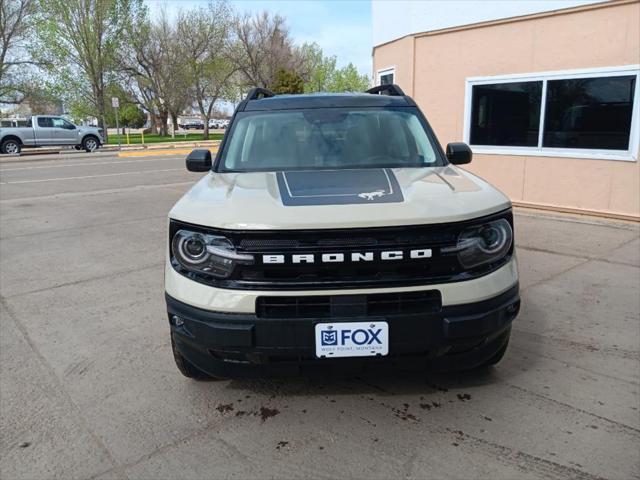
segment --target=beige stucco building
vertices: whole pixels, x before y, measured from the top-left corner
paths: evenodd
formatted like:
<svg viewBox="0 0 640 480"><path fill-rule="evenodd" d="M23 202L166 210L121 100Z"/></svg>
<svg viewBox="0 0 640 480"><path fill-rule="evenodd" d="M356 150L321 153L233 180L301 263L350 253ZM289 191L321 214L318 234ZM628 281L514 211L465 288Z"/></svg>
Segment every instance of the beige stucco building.
<svg viewBox="0 0 640 480"><path fill-rule="evenodd" d="M471 145L475 158L468 168L499 187L516 203L570 211L577 210L640 219L640 96L637 92L640 79L640 0L593 1L525 1L517 2L473 1L390 2L373 0L374 45L373 50L374 79L379 83L395 83L415 99L428 118L441 142L464 141Z"/></svg>

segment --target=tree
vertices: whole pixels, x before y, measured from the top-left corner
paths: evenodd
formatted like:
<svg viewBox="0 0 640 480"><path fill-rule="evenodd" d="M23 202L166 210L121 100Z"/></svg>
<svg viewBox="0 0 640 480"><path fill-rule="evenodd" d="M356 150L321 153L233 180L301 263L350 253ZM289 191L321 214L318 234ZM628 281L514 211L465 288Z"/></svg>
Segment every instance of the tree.
<svg viewBox="0 0 640 480"><path fill-rule="evenodd" d="M118 111L118 118L120 127L124 130L125 127L136 128L140 128L144 126L147 117L143 111L139 108L137 103L133 97L119 84L112 84L107 86L107 98L106 113L105 117L107 125L112 128L116 126L116 121L115 110L112 106L110 101L111 97L118 97L120 105Z"/></svg>
<svg viewBox="0 0 640 480"><path fill-rule="evenodd" d="M129 25L126 32L126 41L120 57L120 68L124 76L122 82L141 107L149 113L152 133L167 134L167 120L170 115L175 129L178 114L192 101L193 96L185 77L186 64L179 47L177 29L169 20L165 12L153 23L145 12L138 21Z"/></svg>
<svg viewBox="0 0 640 480"><path fill-rule="evenodd" d="M171 119L174 132L177 127L179 114L192 102L194 92L190 83L188 72L189 67L188 58L184 58L179 39L178 26L170 22L164 12L159 21L154 23L152 32L157 41L160 53L157 74L157 81L159 89L159 100Z"/></svg>
<svg viewBox="0 0 640 480"><path fill-rule="evenodd" d="M115 76L117 65L117 53L121 47L124 33L128 24L136 22L145 10L142 0L40 0L40 13L37 31L38 45L33 51L38 52L49 67L49 71L61 83L70 101L86 102L101 127L105 129L106 105L106 86Z"/></svg>
<svg viewBox="0 0 640 480"><path fill-rule="evenodd" d="M300 48L300 53L304 59L304 72L305 82L304 89L305 93L312 93L329 91L329 87L336 70L336 56L325 57L322 50L317 43L305 43Z"/></svg>
<svg viewBox="0 0 640 480"><path fill-rule="evenodd" d="M337 60L335 56L324 56L322 49L316 43L304 44L300 47L300 52L304 59L304 74L305 80L304 91L308 93L319 92L361 92L367 89L369 85L369 78L365 75L360 75L354 65L350 63L344 67L339 69L336 68Z"/></svg>
<svg viewBox="0 0 640 480"><path fill-rule="evenodd" d="M27 83L25 89L22 105L28 105L30 115L43 115L52 114L56 115L62 113L62 102L54 93L44 88L37 88L35 84Z"/></svg>
<svg viewBox="0 0 640 480"><path fill-rule="evenodd" d="M161 90L159 85L160 71L164 68L161 48L153 31L154 28L146 14L137 22L129 25L125 33L125 44L119 59L119 66L123 76L120 81L122 85L126 85L127 90L135 99L149 114L151 126L151 133L158 134L158 118L163 105L160 100ZM166 135L166 116L160 131L161 135Z"/></svg>
<svg viewBox="0 0 640 480"><path fill-rule="evenodd" d="M132 103L126 103L121 109L120 107L119 116L120 123L123 127L136 128L142 128L146 121L146 115L136 104Z"/></svg>
<svg viewBox="0 0 640 480"><path fill-rule="evenodd" d="M177 28L180 56L185 63L185 70L182 74L187 82L204 123L204 139L208 139L209 131L209 122L214 106L219 99L228 96L229 81L236 69L230 57L229 33L231 25L231 13L226 2L219 1L210 3L208 8L202 8L179 15Z"/></svg>
<svg viewBox="0 0 640 480"><path fill-rule="evenodd" d="M253 86L267 88L275 83L277 73L279 69L300 72L304 64L304 59L298 50L294 46L285 23L284 18L278 15L272 16L266 11L254 16L246 15L235 19L234 26L236 41L232 51L235 64L241 74L244 87Z"/></svg>
<svg viewBox="0 0 640 480"><path fill-rule="evenodd" d="M301 76L297 72L283 69L279 69L276 73L276 78L274 83L271 87L272 91L277 94L299 94L304 92L304 82Z"/></svg>
<svg viewBox="0 0 640 480"><path fill-rule="evenodd" d="M32 27L35 16L36 5L35 0L0 0L0 103L16 104L23 101L25 94L30 93L32 89L28 77L29 67L36 63L28 57L27 42L28 35Z"/></svg>
<svg viewBox="0 0 640 480"><path fill-rule="evenodd" d="M362 92L369 88L369 78L365 75L360 75L355 66L351 63L340 69L336 70L329 84L327 91L334 92Z"/></svg>

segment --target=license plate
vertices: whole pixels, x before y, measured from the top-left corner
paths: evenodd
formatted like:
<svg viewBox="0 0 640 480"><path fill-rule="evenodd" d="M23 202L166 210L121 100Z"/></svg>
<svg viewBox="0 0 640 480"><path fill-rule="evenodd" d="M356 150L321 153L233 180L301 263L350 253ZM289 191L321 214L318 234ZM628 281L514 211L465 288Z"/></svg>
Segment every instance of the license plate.
<svg viewBox="0 0 640 480"><path fill-rule="evenodd" d="M320 323L315 325L315 333L316 355L319 358L378 356L383 356L388 354L389 335L387 322L378 321L374 322L358 322Z"/></svg>

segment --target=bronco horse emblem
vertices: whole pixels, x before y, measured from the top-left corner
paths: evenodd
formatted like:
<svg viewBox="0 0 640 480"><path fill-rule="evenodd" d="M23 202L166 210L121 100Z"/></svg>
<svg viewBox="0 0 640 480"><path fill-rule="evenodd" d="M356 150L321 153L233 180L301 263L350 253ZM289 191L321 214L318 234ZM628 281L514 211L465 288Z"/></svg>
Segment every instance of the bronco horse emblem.
<svg viewBox="0 0 640 480"><path fill-rule="evenodd" d="M382 196L389 195L383 190L376 190L378 191L361 193L357 196L359 197L368 200L372 201L373 200L377 197L384 197Z"/></svg>

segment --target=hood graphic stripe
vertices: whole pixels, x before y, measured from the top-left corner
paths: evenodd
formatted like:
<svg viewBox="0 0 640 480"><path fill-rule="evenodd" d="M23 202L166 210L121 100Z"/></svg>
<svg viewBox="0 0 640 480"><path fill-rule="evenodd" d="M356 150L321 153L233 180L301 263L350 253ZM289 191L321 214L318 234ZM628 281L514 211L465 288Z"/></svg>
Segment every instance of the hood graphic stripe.
<svg viewBox="0 0 640 480"><path fill-rule="evenodd" d="M277 180L282 202L286 206L335 205L358 204L397 203L404 200L399 184L392 170L386 169L331 170L277 172Z"/></svg>

